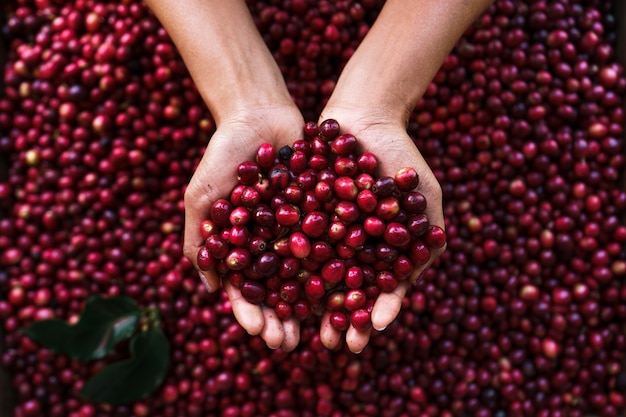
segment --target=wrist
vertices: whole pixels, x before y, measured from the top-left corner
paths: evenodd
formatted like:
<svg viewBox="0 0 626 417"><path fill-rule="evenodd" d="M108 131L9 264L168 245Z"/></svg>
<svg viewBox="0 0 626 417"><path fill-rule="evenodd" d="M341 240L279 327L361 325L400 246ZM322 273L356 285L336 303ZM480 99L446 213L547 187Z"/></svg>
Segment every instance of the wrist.
<svg viewBox="0 0 626 417"><path fill-rule="evenodd" d="M228 68L220 72L229 76L212 77L208 79L197 77L196 85L215 120L218 126L223 120L231 119L243 113L248 113L262 109L285 108L296 107L293 101L278 67L269 53L260 48L248 52L249 58L245 60L238 59L236 53L232 51L233 56L223 56L222 66Z"/></svg>
<svg viewBox="0 0 626 417"><path fill-rule="evenodd" d="M147 0L147 4L159 19L176 45L198 90L217 123L242 111L242 110L277 105L286 105L291 99L279 68L258 31L245 1L241 0L183 0L179 1L161 0Z"/></svg>
<svg viewBox="0 0 626 417"><path fill-rule="evenodd" d="M368 71L371 67L366 60L362 60L356 55L344 70L325 108L325 112L332 109L353 118L362 118L367 122L383 123L406 127L410 116L419 98L425 90L431 80L426 80L418 85L414 84L411 89L400 89L393 79L388 79L384 76L373 76Z"/></svg>
<svg viewBox="0 0 626 417"><path fill-rule="evenodd" d="M446 0L438 2L423 0L402 1L398 0L389 0L385 4L375 23L343 69L328 106L347 109L376 109L374 120L380 119L406 126L412 111L436 74L445 58L465 29L492 0Z"/></svg>
<svg viewBox="0 0 626 417"><path fill-rule="evenodd" d="M289 114L299 112L288 93L283 94L275 89L260 90L257 86L253 85L246 89L246 84L239 84L227 94L223 95L213 95L205 98L211 113L215 120L217 126L226 121L241 120L249 115L260 114L270 112L285 112Z"/></svg>

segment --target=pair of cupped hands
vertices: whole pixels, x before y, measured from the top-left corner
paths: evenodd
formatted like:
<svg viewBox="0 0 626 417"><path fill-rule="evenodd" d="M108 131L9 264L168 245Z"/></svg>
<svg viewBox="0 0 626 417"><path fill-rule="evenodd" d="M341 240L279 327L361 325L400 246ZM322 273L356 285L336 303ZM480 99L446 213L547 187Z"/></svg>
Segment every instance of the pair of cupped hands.
<svg viewBox="0 0 626 417"><path fill-rule="evenodd" d="M236 168L241 162L254 159L257 148L264 143L270 143L277 149L303 138L304 117L295 105L277 105L243 110L225 119L221 120L185 192L185 211L184 254L195 266L208 291L218 291L222 284L230 300L234 316L242 327L251 335L259 335L270 348L281 348L286 351L295 350L300 340L300 322L296 317L281 321L272 308L249 303L242 296L239 290L226 279L222 282L215 271L199 271L196 262L197 253L204 242L200 233L200 223L207 218L212 203L218 199L228 197L232 189L237 185ZM393 176L401 167L414 167L421 177L418 189L428 200L426 212L432 224L444 227L441 187L424 159L408 134L404 122L369 110L331 108L326 107L319 120L334 119L340 123L341 133L350 133L357 137L360 147L359 152L371 152L377 156L379 163L379 175ZM430 260L415 271L410 279L402 282L393 292L381 293L375 303L371 314L372 326L375 331L382 331L397 317L410 284L420 276L445 249L432 251ZM323 344L330 349L338 349L344 342L344 333L335 329L329 322L329 312L321 320L320 337ZM361 352L369 341L372 329L360 331L351 326L345 333L345 342L351 352Z"/></svg>

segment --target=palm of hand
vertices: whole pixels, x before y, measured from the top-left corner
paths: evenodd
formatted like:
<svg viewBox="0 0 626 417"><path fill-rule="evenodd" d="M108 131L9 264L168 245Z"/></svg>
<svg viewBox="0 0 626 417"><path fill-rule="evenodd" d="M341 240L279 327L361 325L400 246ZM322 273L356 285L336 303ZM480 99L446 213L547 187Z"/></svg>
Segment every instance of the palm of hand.
<svg viewBox="0 0 626 417"><path fill-rule="evenodd" d="M204 243L200 233L199 225L207 216L212 203L218 199L228 197L231 191L238 183L235 174L238 165L245 160L253 160L257 149L262 143L271 143L277 151L282 146L290 144L302 136L303 121L299 113L284 109L255 112L253 117L246 115L238 119L223 122L211 139L203 156L185 192L185 225L184 254L195 264L195 259L199 249ZM271 348L281 347L286 350L293 350L299 341L299 323L294 319L282 322L277 318L273 309L248 303L242 296L240 291L226 280L223 284L230 300L235 317L248 333L261 336ZM206 271L200 276L210 290L215 291L219 286L220 280L215 271Z"/></svg>
<svg viewBox="0 0 626 417"><path fill-rule="evenodd" d="M342 132L348 132L354 134L360 142L361 152L370 152L377 156L379 163L379 176L394 176L399 169L406 167L414 167L420 175L420 183L417 190L426 196L428 203L426 213L432 223L444 228L441 188L434 175L412 140L403 129L394 126L380 125L373 125L352 130L347 126L342 125ZM399 313L403 299L409 287L409 281L404 281L392 292L380 294L374 305L371 317L374 330L381 330L388 326ZM354 352L360 352L368 343L370 336L371 330L360 331L351 326L346 333L345 339L349 349ZM342 334L329 323L329 313L322 318L321 337L324 344L330 348L336 348L341 342ZM411 280L415 280L444 250L443 248L433 253L429 262L415 271Z"/></svg>

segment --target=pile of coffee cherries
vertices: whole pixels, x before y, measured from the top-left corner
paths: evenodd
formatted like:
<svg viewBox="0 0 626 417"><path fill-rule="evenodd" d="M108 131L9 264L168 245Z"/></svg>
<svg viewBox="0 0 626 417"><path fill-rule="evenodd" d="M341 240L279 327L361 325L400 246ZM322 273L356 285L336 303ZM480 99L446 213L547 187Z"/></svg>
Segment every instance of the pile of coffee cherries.
<svg viewBox="0 0 626 417"><path fill-rule="evenodd" d="M414 168L406 167L398 170L394 176L377 176L378 162L376 155L369 152L358 153L358 139L350 133L341 133L337 120L327 119L318 125L311 121L304 126L304 138L278 150L266 142L257 149L255 160L242 162L237 168L238 185L232 190L228 199L219 199L212 204L208 219L201 223L202 236L206 239L197 256L198 267L205 270L216 268L221 277L240 289L244 298L251 303L272 306L280 319L287 319L293 316L303 320L311 314L331 310L330 323L339 330L345 330L350 324L361 330L369 329L371 309L380 292L395 290L400 281L410 279L416 269L430 261L432 249L441 249L446 243L445 231L439 226L431 224L425 212L427 204L425 196L418 191L419 175Z"/></svg>

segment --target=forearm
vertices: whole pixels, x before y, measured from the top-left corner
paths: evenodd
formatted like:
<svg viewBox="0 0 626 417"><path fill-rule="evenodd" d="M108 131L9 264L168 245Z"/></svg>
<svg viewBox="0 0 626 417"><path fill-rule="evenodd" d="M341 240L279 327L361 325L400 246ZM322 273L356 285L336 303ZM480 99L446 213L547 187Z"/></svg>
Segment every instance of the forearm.
<svg viewBox="0 0 626 417"><path fill-rule="evenodd" d="M488 6L493 0L388 0L375 23L344 69L327 107L370 109L379 113L378 116L406 123L410 114L446 57L466 29Z"/></svg>
<svg viewBox="0 0 626 417"><path fill-rule="evenodd" d="M147 4L161 22L176 45L196 85L217 123L242 109L286 105L293 104L279 69L258 32L243 0L146 0Z"/></svg>

